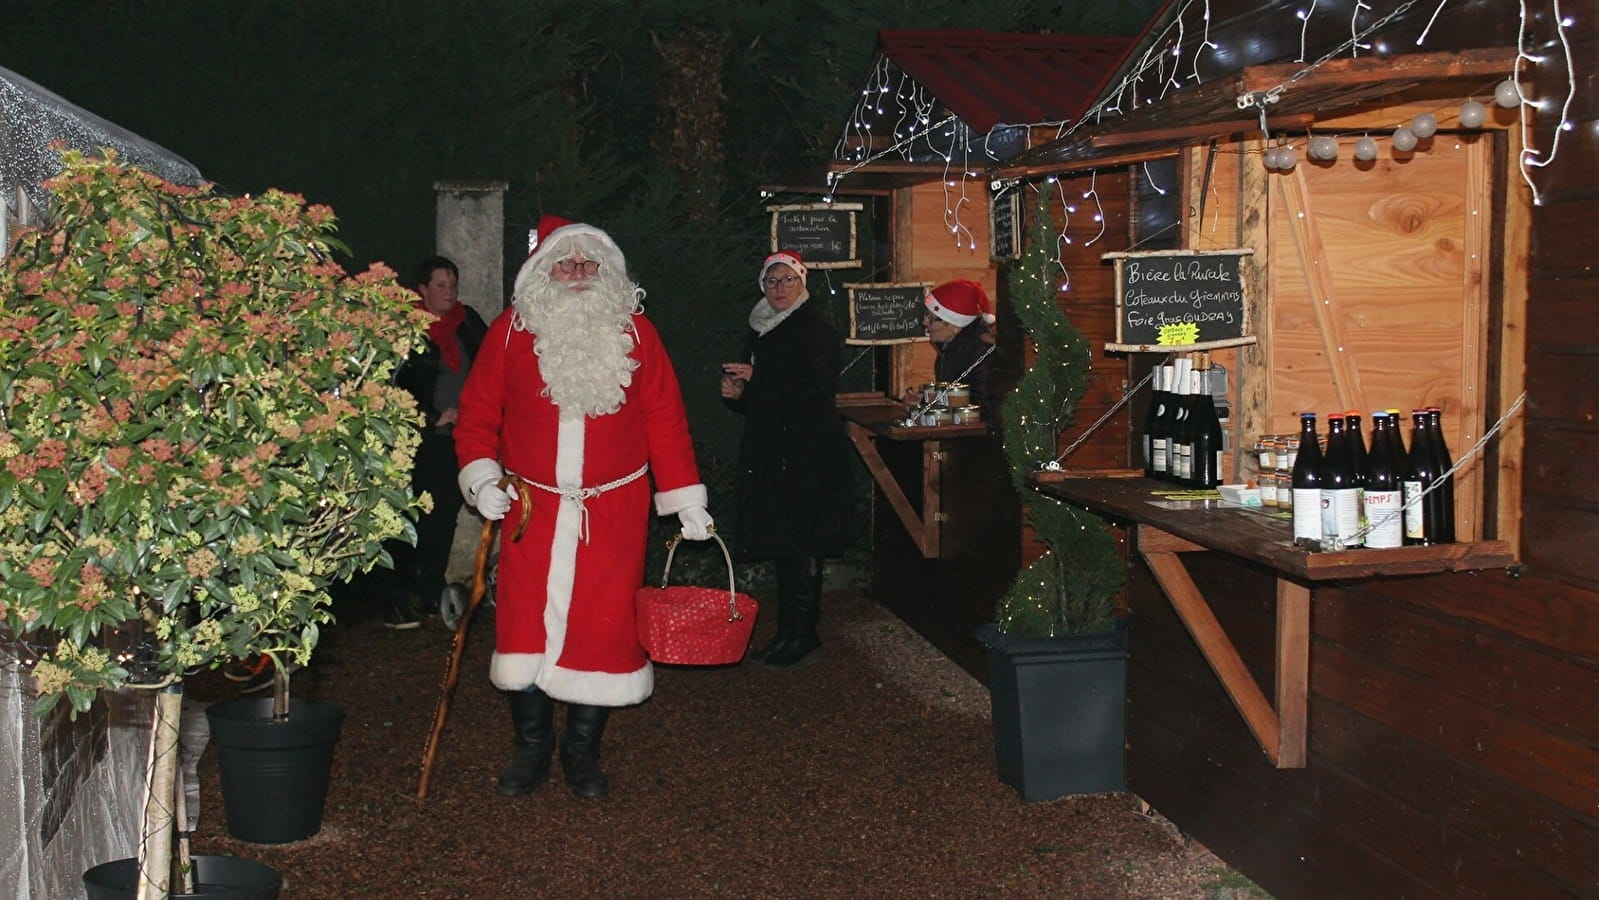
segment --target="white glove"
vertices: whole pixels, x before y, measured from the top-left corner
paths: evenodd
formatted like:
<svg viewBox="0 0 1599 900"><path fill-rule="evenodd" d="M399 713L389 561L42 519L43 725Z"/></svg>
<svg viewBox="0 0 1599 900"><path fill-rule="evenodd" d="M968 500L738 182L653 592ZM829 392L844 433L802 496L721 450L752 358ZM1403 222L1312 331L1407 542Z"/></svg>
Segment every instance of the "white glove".
<svg viewBox="0 0 1599 900"><path fill-rule="evenodd" d="M476 508L485 519L493 521L503 519L510 509L513 500L519 498L514 484L509 484L502 490L494 480L483 484L476 492Z"/></svg>
<svg viewBox="0 0 1599 900"><path fill-rule="evenodd" d="M682 534L685 539L697 541L708 540L714 523L706 508L701 506L692 506L681 510L678 514L680 521Z"/></svg>
<svg viewBox="0 0 1599 900"><path fill-rule="evenodd" d="M513 484L504 489L498 488L498 482L504 474L502 467L492 459L485 458L472 461L462 468L458 480L464 497L484 518L492 521L503 519L510 507L512 500L517 499L518 495Z"/></svg>

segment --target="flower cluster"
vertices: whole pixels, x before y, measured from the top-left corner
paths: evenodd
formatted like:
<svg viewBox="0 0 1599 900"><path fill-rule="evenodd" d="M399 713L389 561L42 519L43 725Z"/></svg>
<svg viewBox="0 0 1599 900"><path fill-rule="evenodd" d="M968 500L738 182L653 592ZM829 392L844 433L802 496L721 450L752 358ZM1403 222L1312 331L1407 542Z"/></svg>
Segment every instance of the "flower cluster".
<svg viewBox="0 0 1599 900"><path fill-rule="evenodd" d="M48 184L54 200L48 227L21 233L0 275L0 620L17 636L49 631L61 642L34 667L45 709L65 695L77 710L129 677L96 648L126 623L157 636L156 672L168 677L260 652L307 658L329 616L327 586L384 561L383 540L414 537L410 466L420 437L414 403L391 382L394 369L421 340L426 319L384 266L350 278L332 259L332 212L281 191L240 198L174 185L120 163L112 153L96 160L67 149L62 173Z"/></svg>

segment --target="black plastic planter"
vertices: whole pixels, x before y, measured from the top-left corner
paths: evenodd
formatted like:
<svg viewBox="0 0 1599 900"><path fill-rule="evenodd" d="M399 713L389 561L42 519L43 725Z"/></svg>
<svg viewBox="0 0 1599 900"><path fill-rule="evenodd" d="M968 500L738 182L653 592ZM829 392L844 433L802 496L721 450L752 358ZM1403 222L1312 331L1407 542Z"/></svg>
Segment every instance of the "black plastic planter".
<svg viewBox="0 0 1599 900"><path fill-rule="evenodd" d="M1025 801L1047 801L1066 795L1124 790L1125 697L1126 647L1124 627L1102 634L1047 638L1012 637L1001 633L990 623L978 629L975 636L988 650L993 725L999 781L1014 788Z"/></svg>
<svg viewBox="0 0 1599 900"><path fill-rule="evenodd" d="M333 754L345 714L341 707L324 701L297 699L291 703L289 719L273 721L271 697L234 699L206 708L212 742L217 748L227 833L242 841L266 844L286 843L310 837L320 831Z"/></svg>
<svg viewBox="0 0 1599 900"><path fill-rule="evenodd" d="M191 893L170 893L171 900L185 900L189 898L205 898L209 900L277 900L281 886L281 878L276 870L260 862L234 857L194 856L195 890ZM95 866L83 874L88 900L136 900L139 877L137 858L125 858Z"/></svg>

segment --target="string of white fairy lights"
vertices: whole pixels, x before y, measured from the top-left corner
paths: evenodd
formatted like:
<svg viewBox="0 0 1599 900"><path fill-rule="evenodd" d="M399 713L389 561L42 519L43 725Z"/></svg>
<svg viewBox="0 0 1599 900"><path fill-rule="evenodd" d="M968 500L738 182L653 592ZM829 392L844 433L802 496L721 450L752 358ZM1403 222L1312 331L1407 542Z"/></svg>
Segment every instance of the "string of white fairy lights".
<svg viewBox="0 0 1599 900"><path fill-rule="evenodd" d="M969 140L956 141L964 126L954 114L932 121L937 100L882 54L835 148L834 158L850 166L829 176L829 201L846 176L890 155L909 160L918 141L944 161L945 224L959 248L975 252L977 244L960 217L968 202L966 180L981 175L971 167ZM1136 108L1163 100L1175 91L1202 83L1201 64L1206 54L1222 49L1210 36L1211 0L1185 0L1122 80L1075 122L1043 121L1022 125L1000 123L984 136L983 155L998 159L989 142L996 133L1019 129L1030 138L1035 129L1052 129L1057 140ZM1517 159L1519 173L1528 186L1535 205L1541 205L1542 195L1532 170L1552 164L1559 152L1562 133L1574 130L1570 114L1578 85L1569 32L1575 20L1562 10L1561 0L1549 0L1566 83L1557 125L1546 149L1534 147L1534 117L1524 114L1520 120L1522 150ZM1379 36L1420 1L1405 0L1372 21L1373 3L1357 0L1349 14L1349 38L1288 76L1281 84L1239 98L1240 108L1258 107L1265 131L1265 108L1328 61L1372 49ZM1530 98L1521 86L1526 67L1549 62L1550 56L1529 50L1532 33L1528 0L1516 0L1519 20L1516 64L1511 76L1493 87L1493 103L1503 108L1553 110L1555 100ZM1424 112L1395 127L1388 140L1398 154L1411 153L1437 132L1437 115ZM1281 134L1262 155L1266 168L1285 172L1297 165L1296 138ZM1342 143L1336 135L1306 134L1302 144L1309 159L1336 161ZM885 112L883 97L891 93L897 107L890 145L873 151L874 121ZM1461 105L1457 117L1463 128L1479 128L1487 119L1486 105L1472 97ZM1318 13L1318 0L1294 12L1301 23L1300 63L1307 57L1310 21ZM1369 162L1379 155L1379 144L1368 132L1353 141L1353 158ZM1422 46L1450 0L1439 0L1415 42ZM1071 241L1064 223L1057 235L1057 255L1066 285L1070 280L1059 251ZM930 138L939 133L950 141L948 151L934 146ZM1140 99L1149 84L1159 84L1152 97ZM954 150L958 144L963 155L957 167ZM1101 234L1105 226L1102 217L1095 217ZM959 184L950 175L959 168Z"/></svg>

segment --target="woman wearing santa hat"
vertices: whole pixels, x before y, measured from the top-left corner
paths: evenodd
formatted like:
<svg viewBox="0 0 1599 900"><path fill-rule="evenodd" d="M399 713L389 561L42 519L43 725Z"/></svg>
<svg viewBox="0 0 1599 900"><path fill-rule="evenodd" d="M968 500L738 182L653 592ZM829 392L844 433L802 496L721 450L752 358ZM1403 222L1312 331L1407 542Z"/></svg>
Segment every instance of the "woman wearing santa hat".
<svg viewBox="0 0 1599 900"><path fill-rule="evenodd" d="M742 560L775 560L778 595L778 625L774 639L749 657L779 668L799 663L821 645L817 632L824 558L840 555L853 536L850 479L851 452L835 404L842 343L821 309L807 303L806 266L797 252L780 250L764 259L757 281L763 295L749 314L749 328L741 361L725 364L720 394L729 408L746 416L740 451L734 541L735 552Z"/></svg>
<svg viewBox="0 0 1599 900"><path fill-rule="evenodd" d="M970 280L954 280L935 287L925 297L924 327L936 353L934 378L941 383L959 382L968 385L973 403L981 407L984 422L998 422L998 404L991 383L995 337L990 327L995 321L992 304L982 285ZM913 404L921 399L915 391L906 394L906 404Z"/></svg>

